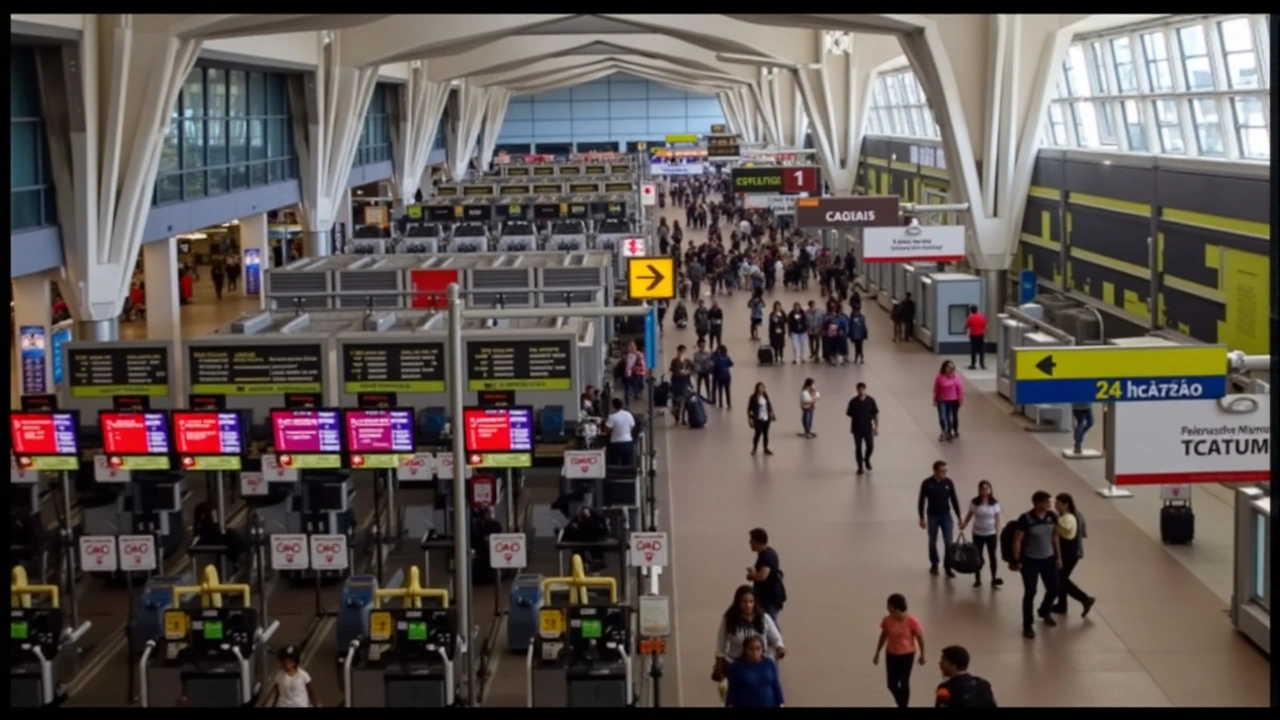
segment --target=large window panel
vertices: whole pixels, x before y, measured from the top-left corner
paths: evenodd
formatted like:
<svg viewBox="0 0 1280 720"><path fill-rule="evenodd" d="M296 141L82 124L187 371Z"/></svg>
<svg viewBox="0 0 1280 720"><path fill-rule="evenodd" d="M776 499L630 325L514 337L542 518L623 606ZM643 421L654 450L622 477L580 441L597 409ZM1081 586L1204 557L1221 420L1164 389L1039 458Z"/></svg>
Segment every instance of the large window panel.
<svg viewBox="0 0 1280 720"><path fill-rule="evenodd" d="M1122 109L1129 149L1138 152L1148 152L1148 144L1140 106L1137 101L1127 100L1122 102Z"/></svg>
<svg viewBox="0 0 1280 720"><path fill-rule="evenodd" d="M1252 159L1270 159L1270 139L1262 100L1254 96L1232 97L1233 110L1241 156Z"/></svg>
<svg viewBox="0 0 1280 720"><path fill-rule="evenodd" d="M1189 101L1199 152L1202 156L1221 157L1227 153L1217 99L1211 98L1196 98Z"/></svg>
<svg viewBox="0 0 1280 720"><path fill-rule="evenodd" d="M1160 99L1153 102L1156 124L1160 139L1161 147L1165 153L1174 154L1185 154L1185 146L1182 135L1182 127L1177 105L1174 100Z"/></svg>
<svg viewBox="0 0 1280 720"><path fill-rule="evenodd" d="M909 68L882 73L872 85L870 116L877 118L869 124L869 131L873 134L892 136L930 138L940 137L940 132L924 91L914 74Z"/></svg>
<svg viewBox="0 0 1280 720"><path fill-rule="evenodd" d="M1122 37L1111 40L1111 47L1116 75L1118 92L1125 94L1137 93L1139 89L1131 43L1129 37Z"/></svg>

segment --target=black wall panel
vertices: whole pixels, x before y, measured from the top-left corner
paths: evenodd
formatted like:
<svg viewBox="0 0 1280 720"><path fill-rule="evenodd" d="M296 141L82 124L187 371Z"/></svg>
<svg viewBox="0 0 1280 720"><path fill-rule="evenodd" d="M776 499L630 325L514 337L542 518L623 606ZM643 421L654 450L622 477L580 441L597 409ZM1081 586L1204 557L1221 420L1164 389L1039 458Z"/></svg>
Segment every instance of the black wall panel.
<svg viewBox="0 0 1280 720"><path fill-rule="evenodd" d="M536 154L545 154L559 156L567 156L573 153L573 148L572 144L566 143L538 143L534 145Z"/></svg>
<svg viewBox="0 0 1280 720"><path fill-rule="evenodd" d="M1159 206L1265 223L1270 222L1271 186L1265 179L1244 178L1161 168L1156 175L1156 201Z"/></svg>
<svg viewBox="0 0 1280 720"><path fill-rule="evenodd" d="M1104 299L1104 283L1112 283L1115 287L1113 306L1124 310L1123 295L1124 290L1135 292L1140 300L1145 302L1150 296L1150 283L1148 279L1141 278L1075 258L1070 259L1072 270L1072 289L1085 293L1101 301Z"/></svg>
<svg viewBox="0 0 1280 720"><path fill-rule="evenodd" d="M1066 189L1073 192L1078 192L1115 199L1151 204L1154 199L1154 170L1114 165L1104 165L1100 162L1084 162L1073 160L1065 160Z"/></svg>
<svg viewBox="0 0 1280 720"><path fill-rule="evenodd" d="M1060 253L1045 247L1022 242L1020 248L1027 256L1033 259L1033 269L1037 276L1051 282L1055 282L1055 275L1062 276L1063 272Z"/></svg>
<svg viewBox="0 0 1280 720"><path fill-rule="evenodd" d="M1033 196L1028 196L1022 227L1022 232L1060 242L1062 238L1062 226L1059 220L1061 207L1058 201L1049 200ZM1045 210L1050 213L1047 228L1042 228L1042 214ZM1047 229L1047 236L1043 234Z"/></svg>
<svg viewBox="0 0 1280 720"><path fill-rule="evenodd" d="M1143 267L1150 267L1148 242L1150 222L1143 218L1068 204L1068 210L1071 215L1071 228L1070 244L1073 249L1077 248Z"/></svg>
<svg viewBox="0 0 1280 720"><path fill-rule="evenodd" d="M1220 244L1221 234L1162 222L1160 228L1165 238L1162 260L1163 270L1166 274L1212 288L1218 287L1219 281L1218 270L1208 267L1205 262L1205 249L1207 245Z"/></svg>
<svg viewBox="0 0 1280 720"><path fill-rule="evenodd" d="M869 157L881 158L887 160L890 156L890 141L879 138L869 138L864 141L863 148L863 154Z"/></svg>
<svg viewBox="0 0 1280 720"><path fill-rule="evenodd" d="M1188 326L1186 333L1199 340L1209 343L1219 343L1218 330L1218 322L1225 319L1226 310L1224 305L1190 294L1165 287L1162 291L1165 315L1163 325L1172 329L1177 329L1184 324Z"/></svg>
<svg viewBox="0 0 1280 720"><path fill-rule="evenodd" d="M1064 160L1060 158L1052 158L1039 156L1034 166L1031 183L1034 186L1048 187L1061 189L1064 184Z"/></svg>

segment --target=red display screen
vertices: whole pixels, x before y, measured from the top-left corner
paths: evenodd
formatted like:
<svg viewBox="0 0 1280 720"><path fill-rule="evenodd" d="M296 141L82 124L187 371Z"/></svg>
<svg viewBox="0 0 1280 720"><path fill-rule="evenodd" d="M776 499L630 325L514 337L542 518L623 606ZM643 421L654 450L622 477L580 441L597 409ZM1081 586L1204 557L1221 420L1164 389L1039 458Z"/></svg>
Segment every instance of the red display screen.
<svg viewBox="0 0 1280 720"><path fill-rule="evenodd" d="M171 452L169 435L168 420L164 412L109 412L103 411L100 416L104 452L109 455L115 456L134 455L167 455Z"/></svg>
<svg viewBox="0 0 1280 720"><path fill-rule="evenodd" d="M12 412L11 417L11 440L13 453L17 456L73 456L78 454L77 420L75 414L68 412Z"/></svg>
<svg viewBox="0 0 1280 720"><path fill-rule="evenodd" d="M204 456L239 455L243 454L243 441L239 414L233 411L203 412L188 412L178 411L173 414L173 424L176 444L179 454Z"/></svg>
<svg viewBox="0 0 1280 720"><path fill-rule="evenodd" d="M533 415L531 407L520 406L503 408L463 408L465 450L474 453L527 453L533 450Z"/></svg>

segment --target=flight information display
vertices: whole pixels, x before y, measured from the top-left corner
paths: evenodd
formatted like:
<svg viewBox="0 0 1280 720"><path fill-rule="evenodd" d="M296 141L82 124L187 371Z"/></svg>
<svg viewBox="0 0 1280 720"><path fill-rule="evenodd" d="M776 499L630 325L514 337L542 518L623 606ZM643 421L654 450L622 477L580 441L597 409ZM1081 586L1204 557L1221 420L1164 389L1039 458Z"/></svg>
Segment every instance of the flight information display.
<svg viewBox="0 0 1280 720"><path fill-rule="evenodd" d="M530 406L498 408L464 408L463 416L465 436L465 447L468 453L530 453L533 449L533 412Z"/></svg>
<svg viewBox="0 0 1280 720"><path fill-rule="evenodd" d="M331 409L303 410L277 410L271 412L273 446L278 456L278 462L284 467L307 468L341 468L342 436L340 411Z"/></svg>
<svg viewBox="0 0 1280 720"><path fill-rule="evenodd" d="M19 468L25 470L77 470L79 466L78 427L77 414L70 412L11 412L11 447Z"/></svg>
<svg viewBox="0 0 1280 720"><path fill-rule="evenodd" d="M164 346L117 346L95 343L84 347L68 347L66 352L68 388L71 398L108 398L119 395L133 395L157 397L167 396L170 392L169 363L169 349Z"/></svg>
<svg viewBox="0 0 1280 720"><path fill-rule="evenodd" d="M169 422L166 412L156 411L133 412L111 411L102 411L99 416L103 442L103 449L112 468L127 470L169 470L172 449Z"/></svg>
<svg viewBox="0 0 1280 720"><path fill-rule="evenodd" d="M282 395L295 392L321 392L323 387L324 346L317 342L298 341L289 344L233 345L214 344L189 346L188 351L192 394L217 394L229 396L264 395Z"/></svg>
<svg viewBox="0 0 1280 720"><path fill-rule="evenodd" d="M344 412L345 434L352 467L381 468L394 468L399 466L399 456L411 454L415 451L414 414L412 409L397 409L379 410L348 410Z"/></svg>
<svg viewBox="0 0 1280 720"><path fill-rule="evenodd" d="M230 411L175 411L172 416L175 444L184 469L196 470L239 471L241 457L244 453L244 439L240 413Z"/></svg>
<svg viewBox="0 0 1280 720"><path fill-rule="evenodd" d="M569 340L547 340L535 341L513 340L471 341L467 343L468 389L473 392L494 390L541 391L569 390L572 386L572 373L570 357L573 350Z"/></svg>

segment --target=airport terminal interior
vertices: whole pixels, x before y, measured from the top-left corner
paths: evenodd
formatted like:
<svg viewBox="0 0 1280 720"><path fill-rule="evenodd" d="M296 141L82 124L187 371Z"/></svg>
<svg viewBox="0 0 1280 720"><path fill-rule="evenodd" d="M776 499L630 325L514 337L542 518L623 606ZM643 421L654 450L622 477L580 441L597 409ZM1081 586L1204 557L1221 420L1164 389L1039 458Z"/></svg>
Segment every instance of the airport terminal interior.
<svg viewBox="0 0 1280 720"><path fill-rule="evenodd" d="M1276 702L1269 659L1272 338L1277 328L1272 131L1273 16L1264 14L958 15L662 14L212 15L11 14L11 707L1263 707Z"/></svg>

